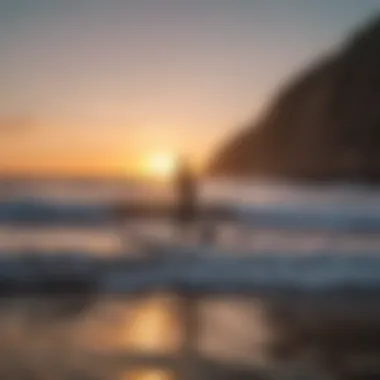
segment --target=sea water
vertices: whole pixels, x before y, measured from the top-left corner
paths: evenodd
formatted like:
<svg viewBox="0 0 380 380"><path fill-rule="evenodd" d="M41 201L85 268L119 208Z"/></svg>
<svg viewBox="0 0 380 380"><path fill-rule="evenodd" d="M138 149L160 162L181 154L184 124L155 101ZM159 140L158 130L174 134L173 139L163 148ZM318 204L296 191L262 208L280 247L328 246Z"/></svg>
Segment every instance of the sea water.
<svg viewBox="0 0 380 380"><path fill-rule="evenodd" d="M123 364L122 356L131 351L175 353L180 345L181 327L178 318L178 300L172 294L158 294L147 297L114 297L98 294L96 296L43 299L37 297L2 299L0 303L0 326L2 361L0 375L5 378L100 379L116 378L165 379L176 375L158 368L138 368L134 371L128 371ZM231 368L273 370L273 378L284 378L286 373L294 374L294 379L304 370L310 375L329 370L336 364L326 363L328 358L339 356L338 348L332 353L316 347L315 338L297 343L299 352L289 354L296 345L285 349L287 355L273 355L272 345L284 331L283 324L290 330L297 324L303 324L313 331L319 330L315 320L324 321L333 320L332 325L347 323L347 331L355 331L358 320L368 328L378 328L375 322L380 312L375 303L352 297L348 300L324 299L279 300L273 305L260 298L251 299L237 296L202 297L197 304L199 323L197 343L201 356L212 362L224 363ZM14 215L34 211L38 217L38 207L49 204L63 208L87 206L93 208L93 218L98 220L108 207L126 202L172 202L173 194L169 185L126 180L8 179L0 181L0 254L56 253L66 251L111 257L136 248L128 244L124 235L125 230L115 223L87 225L51 223L31 223L22 225L9 222ZM342 218L353 213L378 213L380 209L380 191L346 184L331 186L296 185L288 183L209 181L200 184L201 203L229 204L241 209L272 208L272 219L276 221L276 210L288 208L305 216L305 210L312 209L325 216L332 210ZM246 229L244 234L227 225L219 231L219 247L229 252L253 254L257 251L267 251L269 255L290 251L301 255L327 252L329 257L350 252L376 255L380 245L380 237L375 231L369 234L313 229ZM134 232L142 231L153 238L165 237L169 242L173 232L173 225L140 221L133 226ZM217 368L208 369L218 378ZM236 378L237 374L232 369L229 378ZM361 270L358 266L348 269L353 272ZM336 271L346 270L336 265Z"/></svg>

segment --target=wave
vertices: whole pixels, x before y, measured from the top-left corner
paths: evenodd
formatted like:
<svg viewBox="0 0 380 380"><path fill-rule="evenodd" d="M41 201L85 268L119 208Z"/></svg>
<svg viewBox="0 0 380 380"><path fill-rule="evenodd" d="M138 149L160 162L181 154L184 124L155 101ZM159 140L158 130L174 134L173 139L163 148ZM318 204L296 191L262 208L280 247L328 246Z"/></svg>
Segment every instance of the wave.
<svg viewBox="0 0 380 380"><path fill-rule="evenodd" d="M0 256L0 294L33 292L58 293L100 292L110 294L130 293L162 290L208 292L212 293L247 292L262 294L281 294L301 292L307 294L359 293L361 294L380 293L380 257L376 252L364 255L359 252L341 256L332 252L316 253L310 256L301 256L289 253L275 254L259 253L252 257L200 257L176 255L150 260L119 256L105 258L95 257L87 252L59 252L39 254L29 252L7 253L3 252Z"/></svg>
<svg viewBox="0 0 380 380"><path fill-rule="evenodd" d="M380 232L380 211L379 206L364 207L360 205L333 205L317 206L310 204L295 204L275 205L233 206L233 212L237 218L252 226L272 228L292 228L304 230L320 229L325 230L353 232Z"/></svg>
<svg viewBox="0 0 380 380"><path fill-rule="evenodd" d="M363 232L380 232L380 206L342 205L316 206L312 204L295 204L258 204L254 205L220 204L206 205L204 217L211 215L218 219L240 222L251 227L281 229L311 230L315 229L328 231ZM61 225L97 227L119 222L121 218L135 217L141 214L150 217L170 216L170 206L166 205L156 208L136 203L123 204L114 202L82 203L70 203L48 202L38 199L24 199L9 201L0 201L0 224L17 225L21 224L51 226Z"/></svg>
<svg viewBox="0 0 380 380"><path fill-rule="evenodd" d="M14 225L21 224L32 224L53 225L60 224L97 226L109 223L113 221L114 207L110 204L83 204L77 203L69 204L49 202L31 199L14 201L4 201L0 202L0 224Z"/></svg>

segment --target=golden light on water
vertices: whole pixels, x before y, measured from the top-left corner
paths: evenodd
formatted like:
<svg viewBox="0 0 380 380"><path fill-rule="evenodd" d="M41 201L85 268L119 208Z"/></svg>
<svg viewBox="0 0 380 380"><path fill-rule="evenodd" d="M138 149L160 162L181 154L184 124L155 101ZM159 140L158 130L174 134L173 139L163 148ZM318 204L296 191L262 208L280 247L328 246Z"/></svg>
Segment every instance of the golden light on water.
<svg viewBox="0 0 380 380"><path fill-rule="evenodd" d="M174 313L171 300L159 298L154 298L145 301L140 305L136 309L132 316L132 324L128 327L125 338L127 346L134 350L143 351L165 351L174 348L178 339L179 329L175 319Z"/></svg>
<svg viewBox="0 0 380 380"><path fill-rule="evenodd" d="M172 300L161 297L153 297L138 304L131 316L131 323L126 330L125 339L126 345L133 351L137 351L145 353L150 353L175 350L177 348L179 339L179 327L176 321L175 313ZM123 380L169 380L175 379L173 373L167 370L153 369L138 369L126 372L122 377Z"/></svg>
<svg viewBox="0 0 380 380"><path fill-rule="evenodd" d="M129 372L122 377L122 380L174 380L174 377L175 378L173 373L169 371L157 370L135 370Z"/></svg>

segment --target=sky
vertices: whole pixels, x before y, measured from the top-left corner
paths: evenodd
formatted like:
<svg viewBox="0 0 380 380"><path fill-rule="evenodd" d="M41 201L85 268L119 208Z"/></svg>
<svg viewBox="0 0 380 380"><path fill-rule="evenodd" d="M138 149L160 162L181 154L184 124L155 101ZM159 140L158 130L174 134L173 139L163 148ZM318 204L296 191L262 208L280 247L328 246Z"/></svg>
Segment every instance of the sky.
<svg viewBox="0 0 380 380"><path fill-rule="evenodd" d="M198 163L205 163L219 145L249 121L255 120L279 87L306 65L338 46L349 32L380 11L380 0L0 0L0 172L27 172L127 174L137 171L143 158L160 152L188 154Z"/></svg>

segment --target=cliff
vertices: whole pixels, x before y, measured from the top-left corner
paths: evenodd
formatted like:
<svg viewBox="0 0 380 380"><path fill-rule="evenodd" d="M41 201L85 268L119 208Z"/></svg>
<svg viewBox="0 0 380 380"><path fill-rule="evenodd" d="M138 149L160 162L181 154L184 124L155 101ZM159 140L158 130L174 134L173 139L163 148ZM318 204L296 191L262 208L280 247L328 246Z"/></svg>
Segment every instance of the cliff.
<svg viewBox="0 0 380 380"><path fill-rule="evenodd" d="M367 182L380 182L380 16L357 33L337 51L314 66L306 70L281 90L259 122L249 126L223 146L211 161L208 172L212 175L237 176L246 176L322 180L343 180Z"/></svg>

